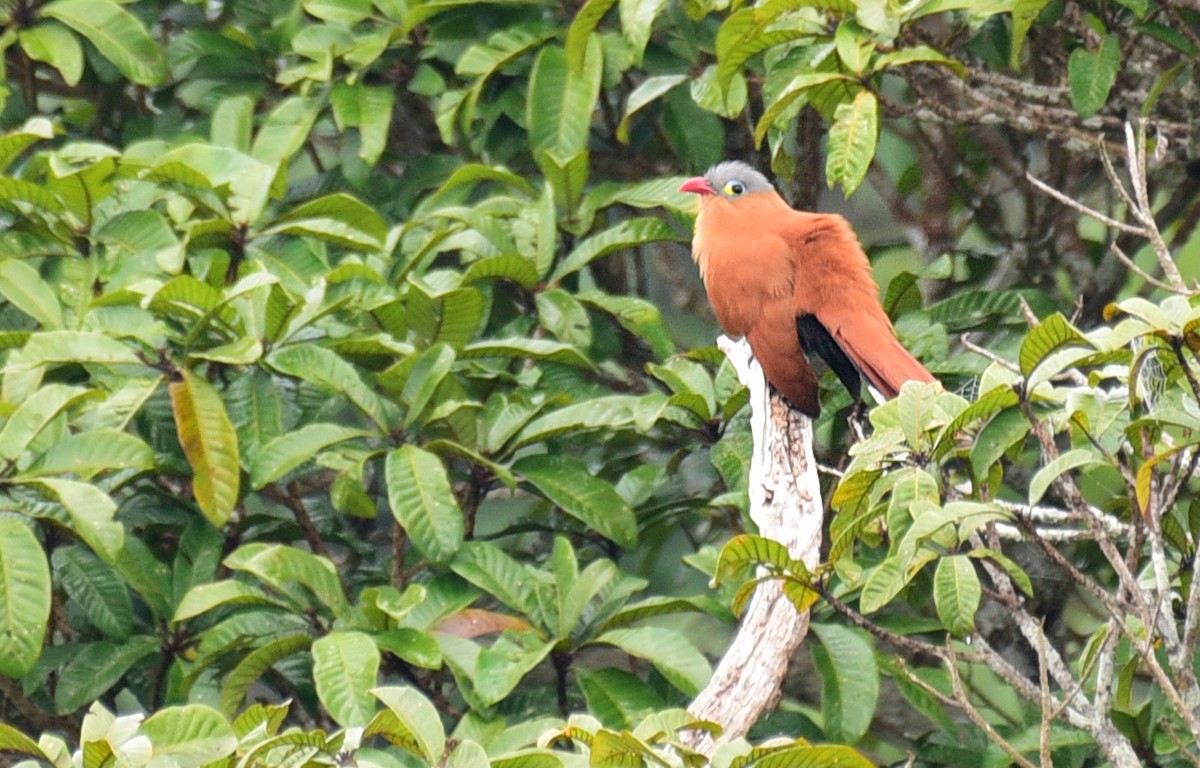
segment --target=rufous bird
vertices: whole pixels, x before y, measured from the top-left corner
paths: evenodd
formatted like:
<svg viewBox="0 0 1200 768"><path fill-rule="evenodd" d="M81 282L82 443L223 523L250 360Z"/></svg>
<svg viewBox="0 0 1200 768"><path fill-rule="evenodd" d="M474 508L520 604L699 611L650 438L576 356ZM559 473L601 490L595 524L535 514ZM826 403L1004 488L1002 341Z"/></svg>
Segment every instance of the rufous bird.
<svg viewBox="0 0 1200 768"><path fill-rule="evenodd" d="M703 176L688 179L679 189L700 195L691 252L722 330L730 336L746 338L769 383L799 410L814 419L820 412L818 381L811 364L814 353L832 369L858 405L861 401L861 375L886 398L895 397L905 381L933 382L937 379L899 343L893 326L882 307L869 262L848 222L839 215L792 210L763 175L741 161L726 161L713 167Z"/></svg>

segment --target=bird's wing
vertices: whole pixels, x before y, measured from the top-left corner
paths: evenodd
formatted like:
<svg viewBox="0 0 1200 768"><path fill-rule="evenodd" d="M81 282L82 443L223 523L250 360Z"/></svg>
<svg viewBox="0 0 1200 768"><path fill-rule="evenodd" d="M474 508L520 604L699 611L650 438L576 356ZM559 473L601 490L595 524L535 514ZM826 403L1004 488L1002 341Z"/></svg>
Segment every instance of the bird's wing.
<svg viewBox="0 0 1200 768"><path fill-rule="evenodd" d="M846 358L887 398L895 397L905 380L935 381L934 377L898 342L892 325L881 305L869 263L848 223L841 216L798 213L788 219L785 235L793 262L794 278L793 310L797 319L812 316L816 322L805 321L814 340L804 346L822 355L848 387L847 378L838 369ZM823 341L817 327L825 331L842 355L830 350L828 358L821 352ZM798 335L805 335L798 327Z"/></svg>
<svg viewBox="0 0 1200 768"><path fill-rule="evenodd" d="M816 354L831 368L855 401L861 396L861 381L858 369L839 344L821 323L815 315L800 315L795 317L796 330L802 347L807 355Z"/></svg>
<svg viewBox="0 0 1200 768"><path fill-rule="evenodd" d="M794 407L814 419L820 414L819 388L818 382L801 346L788 300L778 299L762 304L762 313L746 335L755 357L759 362L768 381L787 398Z"/></svg>
<svg viewBox="0 0 1200 768"><path fill-rule="evenodd" d="M832 327L831 333L839 345L876 389L889 399L896 396L905 381L934 382L935 378L899 343L892 326L881 308L850 312L840 306L825 313L824 321Z"/></svg>

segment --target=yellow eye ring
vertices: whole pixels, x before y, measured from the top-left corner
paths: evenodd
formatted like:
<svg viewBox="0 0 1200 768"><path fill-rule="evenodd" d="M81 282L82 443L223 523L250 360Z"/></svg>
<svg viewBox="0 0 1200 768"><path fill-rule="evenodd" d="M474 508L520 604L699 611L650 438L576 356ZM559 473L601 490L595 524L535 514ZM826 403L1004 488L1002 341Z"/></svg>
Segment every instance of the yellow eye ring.
<svg viewBox="0 0 1200 768"><path fill-rule="evenodd" d="M723 189L724 194L728 196L736 196L742 194L745 190L745 186L739 181L734 180L727 182Z"/></svg>

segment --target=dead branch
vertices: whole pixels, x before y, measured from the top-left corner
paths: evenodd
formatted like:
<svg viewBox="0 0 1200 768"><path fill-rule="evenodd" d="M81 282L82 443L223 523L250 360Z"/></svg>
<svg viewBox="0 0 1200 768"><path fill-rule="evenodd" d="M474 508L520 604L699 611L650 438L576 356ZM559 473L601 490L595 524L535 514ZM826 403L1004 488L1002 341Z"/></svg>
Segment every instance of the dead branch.
<svg viewBox="0 0 1200 768"><path fill-rule="evenodd" d="M750 515L762 535L785 544L792 556L815 568L821 543L823 508L812 442L811 422L806 416L790 408L778 395L769 391L761 369L744 340L734 341L722 336L718 343L750 391L753 450L749 474ZM690 733L692 747L707 755L719 744L743 736L763 712L777 702L790 658L808 632L808 613L800 614L783 594L780 581L772 580L759 586L741 622L741 626L709 682L688 708L695 717L720 724L723 730L719 737L698 730Z"/></svg>

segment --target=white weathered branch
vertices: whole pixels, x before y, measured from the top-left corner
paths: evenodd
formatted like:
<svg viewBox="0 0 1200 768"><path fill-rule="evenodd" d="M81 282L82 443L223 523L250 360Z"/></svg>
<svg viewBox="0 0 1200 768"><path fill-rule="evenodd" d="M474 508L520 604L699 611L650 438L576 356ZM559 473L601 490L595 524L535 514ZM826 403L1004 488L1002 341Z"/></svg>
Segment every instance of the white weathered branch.
<svg viewBox="0 0 1200 768"><path fill-rule="evenodd" d="M823 508L813 448L811 421L769 391L760 366L752 356L747 342L721 338L718 343L750 392L753 451L749 473L750 516L763 536L782 542L793 556L812 568L819 561ZM808 615L799 613L782 593L779 581L769 581L759 586L741 621L739 629L708 684L688 708L694 716L720 724L724 732L715 739L707 733L692 732L692 747L708 755L718 744L744 735L761 714L777 702L790 658L808 632Z"/></svg>

